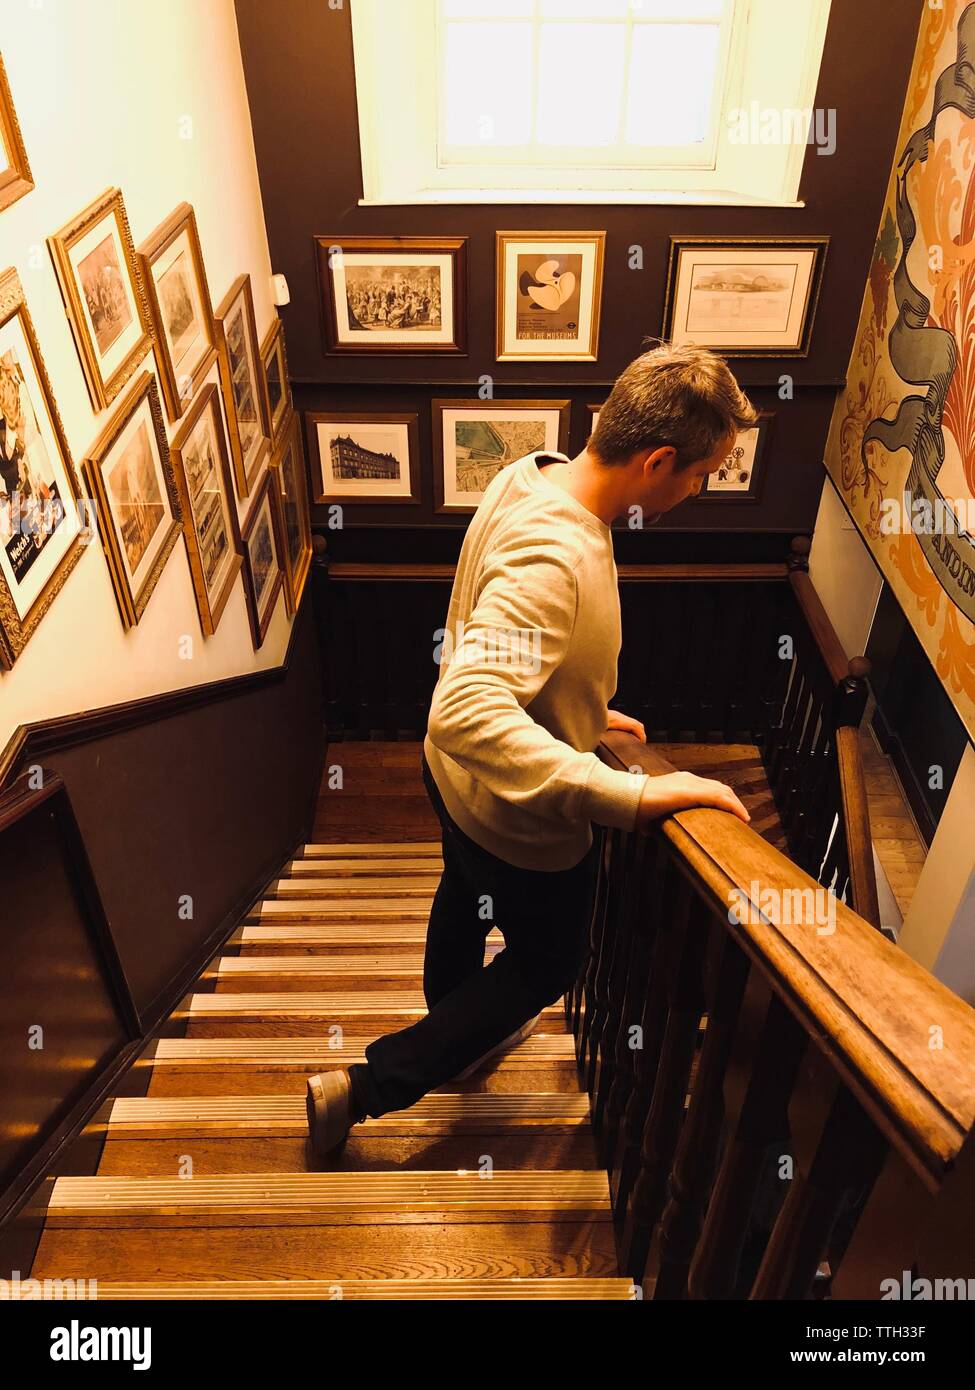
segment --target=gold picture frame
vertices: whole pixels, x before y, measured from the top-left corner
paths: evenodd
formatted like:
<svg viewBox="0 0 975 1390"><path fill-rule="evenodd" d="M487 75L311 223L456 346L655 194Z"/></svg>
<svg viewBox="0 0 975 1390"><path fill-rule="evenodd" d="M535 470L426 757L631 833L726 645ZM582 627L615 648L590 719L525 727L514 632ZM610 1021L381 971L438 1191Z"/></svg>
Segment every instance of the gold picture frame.
<svg viewBox="0 0 975 1390"><path fill-rule="evenodd" d="M242 545L219 390L212 381L200 390L170 447L183 516L183 534L202 631L206 637L215 634L242 565Z"/></svg>
<svg viewBox="0 0 975 1390"><path fill-rule="evenodd" d="M0 212L30 192L35 187L3 60L0 54Z"/></svg>
<svg viewBox="0 0 975 1390"><path fill-rule="evenodd" d="M263 645L279 594L284 586L282 530L276 481L269 469L257 488L250 511L242 529L244 561L243 570L248 611L255 651Z"/></svg>
<svg viewBox="0 0 975 1390"><path fill-rule="evenodd" d="M152 346L150 314L121 191L110 187L47 241L94 410L105 409L126 385Z"/></svg>
<svg viewBox="0 0 975 1390"><path fill-rule="evenodd" d="M136 254L149 306L161 387L169 421L176 422L186 411L216 358L216 329L195 214L191 204L184 202L140 244Z"/></svg>
<svg viewBox="0 0 975 1390"><path fill-rule="evenodd" d="M280 447L271 462L271 471L276 481L280 511L286 601L289 614L293 616L298 610L310 570L312 558L312 538L306 473L300 424L297 413L292 411L281 437Z"/></svg>
<svg viewBox="0 0 975 1390"><path fill-rule="evenodd" d="M271 450L277 450L282 438L282 428L287 423L292 404L288 375L286 347L283 325L279 317L275 317L261 345L260 352L271 436Z"/></svg>
<svg viewBox="0 0 975 1390"><path fill-rule="evenodd" d="M0 668L11 668L65 583L91 537L89 526L82 521L80 483L17 271L11 267L0 274ZM47 532L58 501L64 510L60 521Z"/></svg>
<svg viewBox="0 0 975 1390"><path fill-rule="evenodd" d="M84 465L85 477L96 506L100 535L124 628L135 626L140 620L183 528L181 505L165 430L159 392L154 376L148 370L140 375L130 392L90 450Z"/></svg>
<svg viewBox="0 0 975 1390"><path fill-rule="evenodd" d="M270 449L270 427L267 415L267 400L257 335L250 276L245 273L237 277L215 313L220 374L233 464L238 494L242 500L250 494Z"/></svg>
<svg viewBox="0 0 975 1390"><path fill-rule="evenodd" d="M542 232L497 231L496 236L496 361L597 361L606 232L600 231Z"/></svg>

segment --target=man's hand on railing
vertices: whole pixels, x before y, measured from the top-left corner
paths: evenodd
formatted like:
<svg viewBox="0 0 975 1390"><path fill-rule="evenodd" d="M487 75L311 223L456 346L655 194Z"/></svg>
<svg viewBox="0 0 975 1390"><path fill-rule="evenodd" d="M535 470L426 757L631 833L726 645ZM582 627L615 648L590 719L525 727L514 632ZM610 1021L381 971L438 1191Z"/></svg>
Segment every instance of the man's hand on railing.
<svg viewBox="0 0 975 1390"><path fill-rule="evenodd" d="M606 726L608 730L628 733L633 735L641 742L646 742L646 734L644 726L641 722L616 710L610 709L608 713Z"/></svg>
<svg viewBox="0 0 975 1390"><path fill-rule="evenodd" d="M730 812L747 823L751 816L730 786L719 781L702 777L684 770L671 773L648 778L637 812L636 829L649 830L655 821L664 816L695 807L708 807Z"/></svg>

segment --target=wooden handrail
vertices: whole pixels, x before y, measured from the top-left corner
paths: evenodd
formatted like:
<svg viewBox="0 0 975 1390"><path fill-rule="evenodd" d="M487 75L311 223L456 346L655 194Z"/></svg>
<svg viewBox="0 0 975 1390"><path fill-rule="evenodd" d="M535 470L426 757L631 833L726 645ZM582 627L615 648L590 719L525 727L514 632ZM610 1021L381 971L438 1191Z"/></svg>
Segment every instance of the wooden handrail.
<svg viewBox="0 0 975 1390"><path fill-rule="evenodd" d="M826 890L737 817L714 809L696 808L663 818L658 830L679 856L694 883L726 922L728 932L833 1066L880 1131L932 1192L936 1191L975 1123L975 1011L897 948L861 916L834 898L835 929L828 932L807 908L809 896ZM629 734L606 732L599 753L609 765L659 775L672 769L665 759ZM940 1028L944 1046L933 1049L931 1028ZM801 908L800 921L788 920L795 905Z"/></svg>
<svg viewBox="0 0 975 1390"><path fill-rule="evenodd" d="M785 580L790 573L785 563L761 562L757 563L643 564L620 564L617 569L620 579L629 582L766 582L772 580ZM330 579L370 582L447 582L454 578L456 566L450 563L400 563L333 561L327 566Z"/></svg>

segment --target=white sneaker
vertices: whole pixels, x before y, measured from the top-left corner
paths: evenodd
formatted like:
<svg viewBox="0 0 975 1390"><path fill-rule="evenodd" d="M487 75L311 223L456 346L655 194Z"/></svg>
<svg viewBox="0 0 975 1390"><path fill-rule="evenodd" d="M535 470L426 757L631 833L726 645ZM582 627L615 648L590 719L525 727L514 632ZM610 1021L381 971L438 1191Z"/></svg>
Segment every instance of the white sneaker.
<svg viewBox="0 0 975 1390"><path fill-rule="evenodd" d="M533 1032L541 1017L539 1013L465 1069L456 1075L452 1080L459 1080L466 1079L476 1072L490 1059L515 1047Z"/></svg>

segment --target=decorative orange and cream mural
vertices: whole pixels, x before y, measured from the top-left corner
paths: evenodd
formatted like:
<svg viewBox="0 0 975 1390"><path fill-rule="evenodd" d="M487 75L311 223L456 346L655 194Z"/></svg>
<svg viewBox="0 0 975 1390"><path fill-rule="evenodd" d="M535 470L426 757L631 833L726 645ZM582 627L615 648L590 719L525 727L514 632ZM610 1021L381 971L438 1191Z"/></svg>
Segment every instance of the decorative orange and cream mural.
<svg viewBox="0 0 975 1390"><path fill-rule="evenodd" d="M825 456L827 469L925 649L971 736L975 737L975 4L962 0L924 6L912 75L845 389L838 397Z"/></svg>

